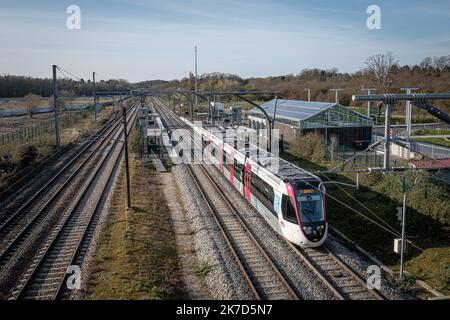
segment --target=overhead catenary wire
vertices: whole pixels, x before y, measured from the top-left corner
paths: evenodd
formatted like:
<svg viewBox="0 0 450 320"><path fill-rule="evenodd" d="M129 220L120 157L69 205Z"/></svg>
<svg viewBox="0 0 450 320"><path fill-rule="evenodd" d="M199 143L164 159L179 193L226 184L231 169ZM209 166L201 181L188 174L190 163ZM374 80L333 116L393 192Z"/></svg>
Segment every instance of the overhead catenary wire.
<svg viewBox="0 0 450 320"><path fill-rule="evenodd" d="M329 197L343 205L349 209L373 223L381 228L387 232L395 236L396 237L401 237L400 233L392 231L380 224L371 218L352 207L348 205L342 201L333 196L329 194L324 192L318 188L306 181L304 181L304 182L312 187L312 188L317 190L328 197ZM423 249L410 240L406 240L412 245L416 248L421 251L425 251Z"/></svg>
<svg viewBox="0 0 450 320"><path fill-rule="evenodd" d="M369 208L348 192L346 190L333 180L328 177L324 174L323 175L323 176L335 185L353 200L357 203L364 208L379 220L383 223L384 223L386 227L390 228L393 232L398 232L397 230L386 221L383 219Z"/></svg>
<svg viewBox="0 0 450 320"><path fill-rule="evenodd" d="M343 205L360 216L371 222L384 230L390 234L396 237L400 237L401 236L400 232L396 231L393 227L388 224L387 222L383 221L388 227L385 226L376 221L372 218L368 216L360 211L347 204L333 196L329 194L324 192L319 188L310 183L305 180L304 182L311 187L316 190L336 201L342 205ZM424 251L421 247L417 245L413 242L410 240L406 240L413 246L419 250ZM382 219L379 217L369 209L366 206L366 209L370 211L373 214L379 219ZM268 154L272 154L259 147L255 147L258 149L263 150L263 152L267 152ZM358 199L357 202L359 202ZM327 178L330 180L328 177Z"/></svg>
<svg viewBox="0 0 450 320"><path fill-rule="evenodd" d="M69 75L71 76L67 78L71 78L71 77L76 79L77 81L81 81L82 79L82 78L70 72L59 66L57 66L57 69L63 74L67 76L68 75Z"/></svg>

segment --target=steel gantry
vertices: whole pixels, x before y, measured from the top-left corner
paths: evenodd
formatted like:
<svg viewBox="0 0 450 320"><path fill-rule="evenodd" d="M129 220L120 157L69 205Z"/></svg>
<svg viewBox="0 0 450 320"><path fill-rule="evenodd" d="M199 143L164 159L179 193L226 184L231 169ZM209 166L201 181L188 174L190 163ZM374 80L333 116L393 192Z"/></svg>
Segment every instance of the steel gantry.
<svg viewBox="0 0 450 320"><path fill-rule="evenodd" d="M450 99L450 93L410 93L408 94L386 94L364 95L353 95L352 100L356 102L371 101L381 101L385 107L385 120L384 143L384 171L386 172L390 171L390 147L392 139L390 133L391 129L392 107L393 104L400 101L408 101L413 105L429 113L447 123L450 123L450 115L447 113L431 105L429 101L434 100Z"/></svg>
<svg viewBox="0 0 450 320"><path fill-rule="evenodd" d="M265 110L257 103L244 96L247 95L265 95L269 94L274 96L277 103L279 91L228 91L224 92L209 92L193 93L200 97L206 98L208 102L208 110L210 107L210 96L233 96L252 105L261 111L265 117L267 121L268 135L268 139L267 148L268 152L271 152L272 146L272 131L274 127L275 119L276 115L276 102L275 104L274 112L271 119Z"/></svg>

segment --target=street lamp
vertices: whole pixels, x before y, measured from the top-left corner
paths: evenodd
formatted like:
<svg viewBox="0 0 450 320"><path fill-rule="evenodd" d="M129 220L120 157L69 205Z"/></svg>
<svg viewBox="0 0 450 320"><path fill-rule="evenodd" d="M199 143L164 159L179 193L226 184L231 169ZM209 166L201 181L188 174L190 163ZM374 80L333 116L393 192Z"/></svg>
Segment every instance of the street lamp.
<svg viewBox="0 0 450 320"><path fill-rule="evenodd" d="M311 100L311 95L310 97L311 89L307 88L308 89L304 89L304 91L308 91L308 102L312 101Z"/></svg>

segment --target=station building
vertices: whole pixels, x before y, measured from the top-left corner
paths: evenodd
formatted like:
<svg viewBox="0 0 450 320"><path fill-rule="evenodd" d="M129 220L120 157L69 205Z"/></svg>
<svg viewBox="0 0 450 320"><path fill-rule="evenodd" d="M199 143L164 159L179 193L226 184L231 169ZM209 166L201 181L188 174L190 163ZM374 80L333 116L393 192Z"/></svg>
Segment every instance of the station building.
<svg viewBox="0 0 450 320"><path fill-rule="evenodd" d="M283 137L283 140L289 142L299 136L314 132L321 134L329 141L334 136L337 140L338 144L357 149L364 149L370 144L372 137L372 130L373 122L371 118L336 103L324 102L313 102L293 100L284 100L278 99L277 104L275 118L275 127ZM249 111L249 123L250 127L257 130L267 128L267 122L265 116L257 107ZM275 99L260 105L267 113L272 121L274 111Z"/></svg>

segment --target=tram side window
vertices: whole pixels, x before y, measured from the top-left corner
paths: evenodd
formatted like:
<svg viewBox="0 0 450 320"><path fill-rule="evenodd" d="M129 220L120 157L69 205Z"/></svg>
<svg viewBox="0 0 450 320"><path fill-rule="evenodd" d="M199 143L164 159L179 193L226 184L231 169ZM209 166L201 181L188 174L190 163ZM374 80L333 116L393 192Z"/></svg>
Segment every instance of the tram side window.
<svg viewBox="0 0 450 320"><path fill-rule="evenodd" d="M213 148L211 150L211 154L213 157L217 157L215 155L216 150L217 149Z"/></svg>
<svg viewBox="0 0 450 320"><path fill-rule="evenodd" d="M225 150L224 149L222 150L223 156L222 162L224 165L227 164L227 155Z"/></svg>
<svg viewBox="0 0 450 320"><path fill-rule="evenodd" d="M268 186L269 187L265 187L264 193L267 199L271 205L271 207L273 206L274 198L274 192L272 187Z"/></svg>
<svg viewBox="0 0 450 320"><path fill-rule="evenodd" d="M256 176L252 176L252 190L260 200L271 212L273 214L276 216L276 214L273 210L274 192L272 187L267 183L259 177L255 175Z"/></svg>
<svg viewBox="0 0 450 320"><path fill-rule="evenodd" d="M284 219L289 222L296 224L298 224L294 206L291 198L283 194L282 199L282 214Z"/></svg>
<svg viewBox="0 0 450 320"><path fill-rule="evenodd" d="M237 180L241 182L242 182L242 178L244 169L244 165L240 164L235 160L234 161L234 175Z"/></svg>

